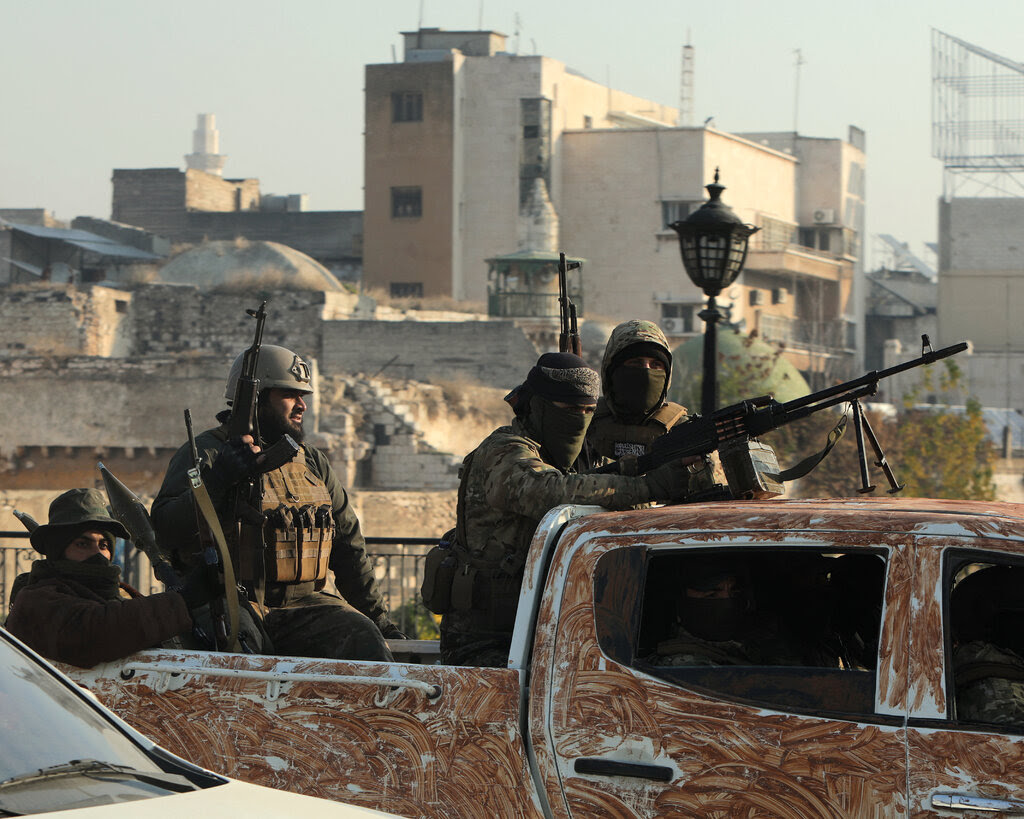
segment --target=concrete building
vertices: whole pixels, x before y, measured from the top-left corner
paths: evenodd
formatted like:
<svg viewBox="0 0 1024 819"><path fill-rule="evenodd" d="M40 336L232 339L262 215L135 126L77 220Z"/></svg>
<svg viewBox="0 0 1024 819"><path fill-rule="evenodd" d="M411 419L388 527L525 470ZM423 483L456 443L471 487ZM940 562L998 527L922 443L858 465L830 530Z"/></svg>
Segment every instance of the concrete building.
<svg viewBox="0 0 1024 819"><path fill-rule="evenodd" d="M943 345L969 339L974 350L966 370L969 390L985 405L1024 408L1024 262L1020 256L1024 243L1024 198L992 198L966 197L939 201L939 220L938 331Z"/></svg>
<svg viewBox="0 0 1024 819"><path fill-rule="evenodd" d="M698 315L705 297L687 279L680 260L676 235L665 226L700 206L717 166L728 189L722 199L744 220L761 228L752 241L745 274L722 298L732 323L786 345L793 362L815 382L846 373L854 364L862 319L858 261L863 228L864 132L851 128L849 140L805 138L791 133L734 135L706 127L676 127L677 110L593 82L551 57L509 55L502 33L425 29L405 34L404 62L366 66L366 122L364 284L399 295L446 296L481 302L487 297L487 260L527 249L521 243L522 225L540 184L550 201L558 249L588 260L583 274L586 314L617 321L634 316L659 321L671 336L682 338L703 331Z"/></svg>

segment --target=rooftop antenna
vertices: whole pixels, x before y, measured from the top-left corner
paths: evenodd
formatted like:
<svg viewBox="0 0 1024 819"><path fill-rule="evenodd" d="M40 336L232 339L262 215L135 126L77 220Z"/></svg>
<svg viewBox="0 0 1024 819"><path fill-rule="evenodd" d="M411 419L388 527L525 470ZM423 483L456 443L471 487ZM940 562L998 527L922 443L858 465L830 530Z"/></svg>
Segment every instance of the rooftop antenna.
<svg viewBox="0 0 1024 819"><path fill-rule="evenodd" d="M677 125L681 127L688 127L693 125L694 117L694 48L691 43L690 29L687 31L687 44L682 47L682 68L680 90L680 101Z"/></svg>
<svg viewBox="0 0 1024 819"><path fill-rule="evenodd" d="M479 6L478 17L478 30L483 32L483 14L484 4L483 0L480 0Z"/></svg>
<svg viewBox="0 0 1024 819"><path fill-rule="evenodd" d="M514 15L514 45L513 54L518 56L519 52L519 43L520 27L521 19L517 11Z"/></svg>
<svg viewBox="0 0 1024 819"><path fill-rule="evenodd" d="M794 104L793 129L794 137L798 132L799 91L800 83L800 67L807 62L803 59L801 49L794 49L795 59L795 85Z"/></svg>

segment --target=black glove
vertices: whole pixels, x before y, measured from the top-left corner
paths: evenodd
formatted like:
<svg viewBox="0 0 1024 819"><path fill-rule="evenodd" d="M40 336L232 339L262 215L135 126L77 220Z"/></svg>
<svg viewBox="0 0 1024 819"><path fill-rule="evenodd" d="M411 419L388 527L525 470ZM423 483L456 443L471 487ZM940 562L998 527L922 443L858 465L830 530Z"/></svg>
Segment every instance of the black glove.
<svg viewBox="0 0 1024 819"><path fill-rule="evenodd" d="M652 500L670 502L681 500L687 495L690 476L687 466L683 465L682 461L677 459L669 462L649 471L645 474Z"/></svg>
<svg viewBox="0 0 1024 819"><path fill-rule="evenodd" d="M402 640L409 639L394 623L388 620L386 622L379 626L381 632L385 639L398 640Z"/></svg>
<svg viewBox="0 0 1024 819"><path fill-rule="evenodd" d="M240 438L233 438L228 441L218 454L212 465L205 472L203 479L210 493L222 496L241 481L257 473L256 462L259 454L252 451L249 444L242 442Z"/></svg>
<svg viewBox="0 0 1024 819"><path fill-rule="evenodd" d="M215 576L215 572L209 566L199 565L192 569L182 582L181 586L170 588L183 597L189 610L193 611L208 603L216 597L223 595L223 586Z"/></svg>

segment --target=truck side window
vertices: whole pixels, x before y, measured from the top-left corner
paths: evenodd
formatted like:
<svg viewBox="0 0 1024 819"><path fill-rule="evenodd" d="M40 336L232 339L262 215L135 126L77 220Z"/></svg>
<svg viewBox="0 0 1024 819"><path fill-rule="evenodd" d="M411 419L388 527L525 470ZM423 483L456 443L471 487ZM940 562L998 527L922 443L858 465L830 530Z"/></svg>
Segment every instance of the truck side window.
<svg viewBox="0 0 1024 819"><path fill-rule="evenodd" d="M998 555L950 552L947 556L947 645L951 658L946 667L952 671L953 715L958 722L980 723L1014 729L1019 733L1024 732L1024 566L1003 562L987 562Z"/></svg>
<svg viewBox="0 0 1024 819"><path fill-rule="evenodd" d="M872 714L886 565L884 553L866 550L834 551L795 549L652 549L639 564L640 550L616 550L602 557L595 578L597 630L602 651L612 659L682 687L710 691L715 695L776 707L859 714Z"/></svg>

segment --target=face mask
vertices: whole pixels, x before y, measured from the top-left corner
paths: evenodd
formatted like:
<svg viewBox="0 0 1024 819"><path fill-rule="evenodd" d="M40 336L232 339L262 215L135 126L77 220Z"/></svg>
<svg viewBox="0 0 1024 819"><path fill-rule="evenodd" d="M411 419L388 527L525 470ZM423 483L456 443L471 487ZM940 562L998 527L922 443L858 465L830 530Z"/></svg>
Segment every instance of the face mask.
<svg viewBox="0 0 1024 819"><path fill-rule="evenodd" d="M611 384L614 409L628 420L640 419L659 405L666 386L667 372L663 370L637 367L618 366L611 375Z"/></svg>
<svg viewBox="0 0 1024 819"><path fill-rule="evenodd" d="M572 466L581 451L592 415L554 406L551 402L538 396L532 396L530 406L530 424L537 434L548 462L560 469L565 470Z"/></svg>
<svg viewBox="0 0 1024 819"><path fill-rule="evenodd" d="M736 639L741 636L746 623L747 609L747 602L745 598L738 597L722 598L689 598L685 599L683 623L687 631L696 636L711 641L723 641Z"/></svg>

